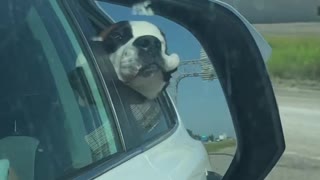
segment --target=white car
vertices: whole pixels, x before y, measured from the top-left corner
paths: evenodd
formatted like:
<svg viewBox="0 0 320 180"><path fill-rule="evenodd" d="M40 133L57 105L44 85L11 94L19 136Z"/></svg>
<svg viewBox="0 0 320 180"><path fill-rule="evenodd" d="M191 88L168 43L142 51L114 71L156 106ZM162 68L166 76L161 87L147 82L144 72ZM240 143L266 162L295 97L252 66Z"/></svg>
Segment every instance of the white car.
<svg viewBox="0 0 320 180"><path fill-rule="evenodd" d="M80 179L141 180L145 179L160 180L195 180L216 179L221 177L213 173L207 153L201 142L193 139L189 136L168 93L164 92L157 100L143 104L137 103L129 97L134 97L117 79L110 63L103 59L103 49L90 40L92 36L105 27L113 23L92 0L26 0L22 1L2 0L0 4L0 79L1 83L0 94L0 179L21 180ZM251 25L235 10L226 4L216 1L165 1L151 1L150 7L154 12L179 22L196 34L209 56L213 56L213 48L217 54L215 65L218 74L225 78L221 81L231 108L237 132L238 150L225 179L258 179L266 175L282 154L284 147L283 137L277 108L267 73L257 73L265 71L264 62L270 54L270 47ZM229 79L221 62L236 61L236 59L224 59L222 49L213 41L215 33L220 34L227 44L234 44L233 48L250 47L243 50L243 56L257 58L249 64L255 69L242 77L254 78L250 82L260 82L260 86L247 88ZM247 122L236 102L236 98L247 91L252 99L240 107L246 110L258 101L264 106L263 110L251 108L258 121ZM229 42L222 32L223 22L232 25L234 33L239 33L238 38L244 38L243 45ZM256 148L262 137L258 136L250 136L261 130L263 124L267 139L263 139L266 145L263 149ZM181 20L181 14L172 15L172 9L178 12L188 12L195 17L194 22L190 19ZM131 6L141 1L129 0L115 1L122 5ZM80 102L79 94L86 97L87 106ZM253 160L262 156L267 157L258 164ZM195 22L205 22L203 27L195 27ZM223 21L211 17L214 13L216 17L225 17ZM256 91L266 95L258 99ZM78 61L85 62L79 67L75 67ZM266 91L260 92L258 87L266 87ZM216 23L222 25L217 28L210 27ZM76 83L80 89L75 90L72 83ZM238 64L236 71L245 68ZM235 87L237 90L233 95L229 94ZM70 73L77 75L70 80ZM210 28L202 34L201 29ZM102 65L107 67L101 72ZM231 64L225 68L234 68ZM199 9L204 14L200 16Z"/></svg>

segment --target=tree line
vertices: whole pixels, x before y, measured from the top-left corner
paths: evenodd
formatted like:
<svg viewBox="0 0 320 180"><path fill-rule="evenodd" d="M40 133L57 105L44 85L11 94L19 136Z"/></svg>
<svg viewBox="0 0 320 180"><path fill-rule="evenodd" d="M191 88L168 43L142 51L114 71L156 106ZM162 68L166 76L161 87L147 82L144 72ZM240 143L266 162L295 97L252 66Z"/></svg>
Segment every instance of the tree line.
<svg viewBox="0 0 320 180"><path fill-rule="evenodd" d="M201 140L201 137L203 137L199 134L197 134L193 133L193 131L189 129L187 129L187 131L191 137L197 140ZM215 140L215 136L212 134L211 134L207 136L208 138L208 140L213 141Z"/></svg>

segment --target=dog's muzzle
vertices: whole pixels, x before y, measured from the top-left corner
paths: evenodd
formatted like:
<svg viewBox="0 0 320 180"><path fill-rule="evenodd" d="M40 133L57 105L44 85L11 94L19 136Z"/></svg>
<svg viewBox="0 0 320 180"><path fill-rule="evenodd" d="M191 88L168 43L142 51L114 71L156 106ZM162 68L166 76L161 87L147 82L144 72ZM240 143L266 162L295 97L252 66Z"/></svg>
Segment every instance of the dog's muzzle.
<svg viewBox="0 0 320 180"><path fill-rule="evenodd" d="M138 38L133 42L133 46L135 46L140 52L145 53L151 56L158 55L160 55L161 51L161 43L159 39L154 36L149 35L145 35Z"/></svg>
<svg viewBox="0 0 320 180"><path fill-rule="evenodd" d="M162 67L164 62L161 53L161 43L159 39L155 37L150 35L145 35L147 36L142 36L138 38L133 42L133 46L135 46L138 50L138 54L141 61L143 67L139 70L139 75L146 77L150 75L152 73L163 69Z"/></svg>

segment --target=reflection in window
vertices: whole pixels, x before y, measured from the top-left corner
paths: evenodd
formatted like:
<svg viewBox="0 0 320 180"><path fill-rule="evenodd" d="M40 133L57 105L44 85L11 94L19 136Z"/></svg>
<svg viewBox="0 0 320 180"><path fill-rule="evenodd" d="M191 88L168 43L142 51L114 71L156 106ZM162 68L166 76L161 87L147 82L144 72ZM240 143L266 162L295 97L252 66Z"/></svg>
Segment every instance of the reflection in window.
<svg viewBox="0 0 320 180"><path fill-rule="evenodd" d="M39 179L54 179L121 151L120 144L109 108L104 102L98 89L100 85L94 78L94 73L88 65L77 41L55 1L47 2L27 0L18 2L12 1L1 1L0 5L2 14L1 19L0 35L2 40L0 44L0 76L2 84L0 100L0 160L5 160L9 162L9 175L28 180ZM69 75L75 70L77 62L86 62L78 65L84 71L83 78L88 84L87 92L94 103L89 105L80 102L81 98L70 82Z"/></svg>

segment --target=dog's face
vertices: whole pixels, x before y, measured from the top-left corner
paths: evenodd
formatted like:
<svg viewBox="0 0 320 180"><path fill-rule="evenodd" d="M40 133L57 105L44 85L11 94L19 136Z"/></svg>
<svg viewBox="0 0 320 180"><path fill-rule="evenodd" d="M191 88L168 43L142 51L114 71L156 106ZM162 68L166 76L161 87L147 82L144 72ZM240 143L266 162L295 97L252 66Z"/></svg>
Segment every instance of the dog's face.
<svg viewBox="0 0 320 180"><path fill-rule="evenodd" d="M179 57L175 54L168 55L166 41L164 35L159 28L152 24L144 21L122 21L113 25L101 33L99 37L95 38L95 40L103 42L103 45L108 54L110 60L113 65L119 79L120 80L147 98L152 99L156 98L157 96L169 82L171 75L177 68L179 64Z"/></svg>

